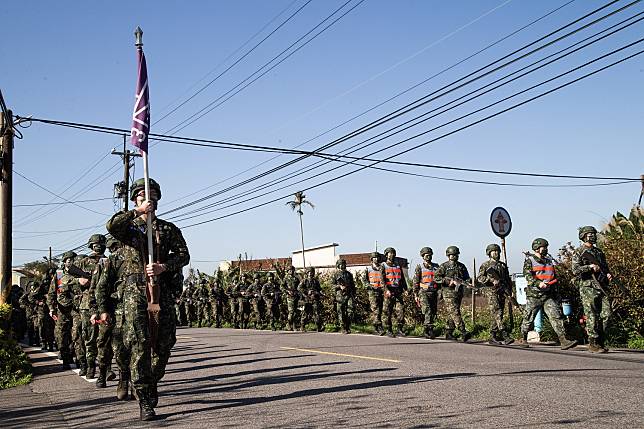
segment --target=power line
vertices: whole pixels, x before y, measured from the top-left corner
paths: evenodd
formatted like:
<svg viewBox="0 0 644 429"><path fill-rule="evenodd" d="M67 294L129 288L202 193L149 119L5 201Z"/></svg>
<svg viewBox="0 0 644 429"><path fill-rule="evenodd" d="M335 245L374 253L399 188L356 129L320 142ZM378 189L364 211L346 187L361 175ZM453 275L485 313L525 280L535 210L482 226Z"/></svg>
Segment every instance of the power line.
<svg viewBox="0 0 644 429"><path fill-rule="evenodd" d="M29 207L40 206L59 205L63 205L77 203L93 202L110 200L114 199L111 197L106 198L101 198L82 200L71 201L59 202L37 203L29 204L16 204L11 207Z"/></svg>
<svg viewBox="0 0 644 429"><path fill-rule="evenodd" d="M644 53L643 49L628 56L558 86L506 108L437 137L417 145L405 151L408 152L429 144L457 133L512 110L550 94L594 75L638 56ZM249 211L290 197L290 193L271 200L243 209L214 218L183 226L181 228L189 228L229 217ZM320 187L368 168L372 167L378 163L375 163L359 168L308 187L301 190L308 191ZM392 158L403 153L401 152L388 157ZM644 39L640 39L637 43L644 41Z"/></svg>

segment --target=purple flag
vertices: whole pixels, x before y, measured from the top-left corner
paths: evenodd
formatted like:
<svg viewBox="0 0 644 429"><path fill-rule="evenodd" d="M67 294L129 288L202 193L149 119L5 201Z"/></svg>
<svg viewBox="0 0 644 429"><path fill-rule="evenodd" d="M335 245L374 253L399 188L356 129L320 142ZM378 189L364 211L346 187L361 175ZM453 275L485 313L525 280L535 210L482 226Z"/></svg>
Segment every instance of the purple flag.
<svg viewBox="0 0 644 429"><path fill-rule="evenodd" d="M133 124L131 130L131 144L136 147L142 152L148 152L148 135L150 127L149 93L146 60L141 46L137 46L138 58L138 77L135 102L133 114Z"/></svg>

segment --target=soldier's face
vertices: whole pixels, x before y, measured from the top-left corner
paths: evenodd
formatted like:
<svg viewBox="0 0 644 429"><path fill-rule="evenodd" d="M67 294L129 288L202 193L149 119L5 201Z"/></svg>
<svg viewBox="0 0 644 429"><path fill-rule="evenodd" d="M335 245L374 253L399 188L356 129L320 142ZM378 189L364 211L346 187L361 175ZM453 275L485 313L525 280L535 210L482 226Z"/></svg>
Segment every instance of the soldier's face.
<svg viewBox="0 0 644 429"><path fill-rule="evenodd" d="M490 258L496 261L499 261L500 257L500 252L497 250L494 250L490 251Z"/></svg>
<svg viewBox="0 0 644 429"><path fill-rule="evenodd" d="M547 246L543 246L538 249L538 254L542 257L546 256L548 253L548 248Z"/></svg>
<svg viewBox="0 0 644 429"><path fill-rule="evenodd" d="M136 198L135 203L137 207L142 205L146 200L145 196L145 192L146 191L142 190L136 195ZM155 210L157 209L159 196L158 197L158 192L154 189L150 189L150 200L153 201Z"/></svg>
<svg viewBox="0 0 644 429"><path fill-rule="evenodd" d="M121 246L118 244L114 244L109 248L110 252L111 253L115 253L118 249Z"/></svg>
<svg viewBox="0 0 644 429"><path fill-rule="evenodd" d="M105 251L105 246L97 243L91 246L91 250L98 254L103 254Z"/></svg>
<svg viewBox="0 0 644 429"><path fill-rule="evenodd" d="M459 255L457 254L452 254L448 255L448 260L454 262L458 261L459 257Z"/></svg>
<svg viewBox="0 0 644 429"><path fill-rule="evenodd" d="M433 255L430 253L425 253L423 257L423 260L428 263L430 263Z"/></svg>
<svg viewBox="0 0 644 429"><path fill-rule="evenodd" d="M69 258L64 261L64 266L67 271L72 265L73 263L73 258Z"/></svg>
<svg viewBox="0 0 644 429"><path fill-rule="evenodd" d="M341 270L345 270L346 268L346 264L345 262L341 262L340 264L340 268Z"/></svg>
<svg viewBox="0 0 644 429"><path fill-rule="evenodd" d="M591 232L586 234L586 240L584 241L594 244L597 242L597 237L596 233Z"/></svg>
<svg viewBox="0 0 644 429"><path fill-rule="evenodd" d="M373 265L377 265L379 261L379 258L377 257L373 257L372 256L371 261Z"/></svg>
<svg viewBox="0 0 644 429"><path fill-rule="evenodd" d="M396 253L392 251L388 252L386 256L389 261L393 261L396 255Z"/></svg>

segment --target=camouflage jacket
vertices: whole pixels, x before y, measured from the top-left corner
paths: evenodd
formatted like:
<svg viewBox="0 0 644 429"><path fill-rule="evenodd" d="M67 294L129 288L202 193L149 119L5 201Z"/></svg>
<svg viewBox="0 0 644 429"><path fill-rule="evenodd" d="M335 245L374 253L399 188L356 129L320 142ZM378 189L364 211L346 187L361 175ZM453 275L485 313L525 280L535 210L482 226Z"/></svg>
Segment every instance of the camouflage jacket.
<svg viewBox="0 0 644 429"><path fill-rule="evenodd" d="M295 298L299 297L298 290L300 284L300 280L296 273L295 275L289 275L291 273L287 273L284 278L282 284L282 290L287 293L290 298Z"/></svg>
<svg viewBox="0 0 644 429"><path fill-rule="evenodd" d="M82 291L82 296L80 306L80 310L95 310L96 306L95 292L96 286L101 275L101 269L102 265L107 259L106 255L93 253L86 257L79 263L79 268L92 275L90 280L85 286L78 284Z"/></svg>
<svg viewBox="0 0 644 429"><path fill-rule="evenodd" d="M59 287L57 287L57 279L53 278L50 284L47 296L47 303L52 314L57 315L59 311L66 313L72 312L75 294L79 286L77 279L69 274L64 273L61 279L61 283Z"/></svg>
<svg viewBox="0 0 644 429"><path fill-rule="evenodd" d="M447 261L439 266L435 273L435 281L444 288L455 290L456 287L449 284L449 279L455 279L465 281L471 280L466 266L462 263L458 261Z"/></svg>
<svg viewBox="0 0 644 429"><path fill-rule="evenodd" d="M280 287L278 283L270 282L266 282L268 283L264 284L261 290L261 295L264 299L269 300L275 300L275 299L279 300L281 293Z"/></svg>
<svg viewBox="0 0 644 429"><path fill-rule="evenodd" d="M115 252L111 254L103 264L100 270L100 274L99 279L96 285L95 295L97 308L99 313L110 313L114 311L119 302L121 302L123 297L123 289L125 285L125 252L122 247Z"/></svg>
<svg viewBox="0 0 644 429"><path fill-rule="evenodd" d="M497 292L502 290L511 291L512 289L512 282L507 265L503 262L490 259L481 264L476 280L479 286L489 288L490 291ZM496 272L498 275L500 282L496 287L493 283L493 277L488 274L490 269Z"/></svg>
<svg viewBox="0 0 644 429"><path fill-rule="evenodd" d="M601 275L605 276L610 273L610 271L606 261L605 255L602 250L595 246L589 248L583 245L573 251L572 260L572 269L573 273L577 278L578 286L599 288L598 282L607 283L607 279L603 279ZM597 261L600 268L600 272L596 273L592 270L591 264L584 260L584 254L589 252L596 261Z"/></svg>
<svg viewBox="0 0 644 429"><path fill-rule="evenodd" d="M178 227L171 223L155 217L152 223L154 247L153 261L165 265L166 269L159 277L161 303L170 302L173 306L175 297L181 295L183 284L182 268L189 263L190 257L187 245ZM123 244L123 276L130 279L134 275L143 276L148 257L146 227L146 222L140 218L135 210L118 212L108 221L106 226L109 233ZM143 289L139 288L141 294L146 293Z"/></svg>
<svg viewBox="0 0 644 429"><path fill-rule="evenodd" d="M335 287L336 292L341 290L338 280L343 278L346 287L343 291L344 294L349 295L355 295L356 288L354 278L352 273L347 270L336 270L333 274L332 281Z"/></svg>
<svg viewBox="0 0 644 429"><path fill-rule="evenodd" d="M251 284L247 290L247 291L249 295L249 299L254 300L261 299L262 284L258 281L256 281Z"/></svg>
<svg viewBox="0 0 644 429"><path fill-rule="evenodd" d="M316 300L320 299L322 292L320 283L317 278L311 279L306 278L299 284L298 290L303 298L307 302L312 302Z"/></svg>

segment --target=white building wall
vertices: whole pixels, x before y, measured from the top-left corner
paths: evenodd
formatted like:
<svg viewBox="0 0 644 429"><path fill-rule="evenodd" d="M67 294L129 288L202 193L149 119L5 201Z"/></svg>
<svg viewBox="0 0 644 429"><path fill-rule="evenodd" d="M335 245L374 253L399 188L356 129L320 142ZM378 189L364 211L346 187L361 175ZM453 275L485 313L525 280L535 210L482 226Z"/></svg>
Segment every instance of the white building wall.
<svg viewBox="0 0 644 429"><path fill-rule="evenodd" d="M304 252L306 267L334 267L336 262L336 254L335 250L338 244L335 243L327 245L310 248L306 248ZM292 261L293 265L296 269L300 269L304 267L301 250L292 251Z"/></svg>

